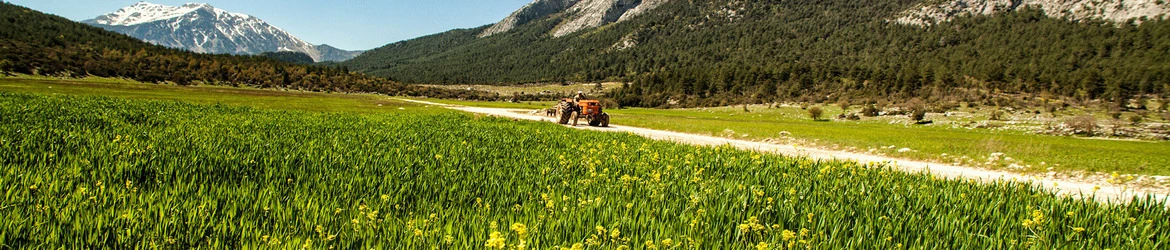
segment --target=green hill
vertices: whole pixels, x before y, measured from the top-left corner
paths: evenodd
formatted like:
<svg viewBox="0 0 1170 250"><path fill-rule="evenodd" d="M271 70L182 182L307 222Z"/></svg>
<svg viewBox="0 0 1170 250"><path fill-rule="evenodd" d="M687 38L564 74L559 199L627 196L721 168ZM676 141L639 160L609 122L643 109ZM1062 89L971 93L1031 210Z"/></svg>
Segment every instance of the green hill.
<svg viewBox="0 0 1170 250"><path fill-rule="evenodd" d="M671 99L684 106L754 103L788 100L832 102L842 99L907 99L918 96L931 101L986 101L998 93L1021 93L1086 100L1103 99L1119 102L1137 94L1170 94L1170 23L1159 19L1125 23L1047 17L1042 10L1026 7L993 15L955 16L951 21L927 26L909 25L891 21L924 1L909 0L893 1L737 1L715 0L711 1L672 1L632 19L558 37L550 33L573 15L560 13L524 23L509 31L482 38L476 37L488 27L452 31L386 45L342 64L354 70L410 83L463 84L502 84L540 82L624 80L633 84L612 94L624 105L665 106Z"/></svg>
<svg viewBox="0 0 1170 250"><path fill-rule="evenodd" d="M282 51L278 52L265 52L258 55L269 58L284 62L299 64L314 64L313 58L308 55L304 53L300 52L290 51Z"/></svg>
<svg viewBox="0 0 1170 250"><path fill-rule="evenodd" d="M474 98L474 93L412 86L349 71L343 67L306 66L282 62L258 56L209 55L193 53L149 44L130 37L7 3L0 3L0 72L71 77L83 76L122 77L146 82L171 83L183 85L193 84L240 85L270 88L285 88L315 91L372 92L396 95L423 95L437 97L453 97Z"/></svg>

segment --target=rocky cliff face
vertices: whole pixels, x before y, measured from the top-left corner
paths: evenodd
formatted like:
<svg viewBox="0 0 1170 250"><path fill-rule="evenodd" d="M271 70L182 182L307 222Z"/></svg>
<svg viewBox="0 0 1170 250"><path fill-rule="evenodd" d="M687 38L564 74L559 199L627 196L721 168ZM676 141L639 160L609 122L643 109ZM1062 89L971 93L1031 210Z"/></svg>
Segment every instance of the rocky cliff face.
<svg viewBox="0 0 1170 250"><path fill-rule="evenodd" d="M501 21L486 29L479 37L485 37L509 31L520 25L526 24L532 21L538 20L566 10L581 0L535 0L516 11Z"/></svg>
<svg viewBox="0 0 1170 250"><path fill-rule="evenodd" d="M559 14L566 14L566 20L560 24L551 32L553 36L558 37L570 34L583 29L598 27L607 24L624 21L657 7L670 0L535 0L501 21L485 30L479 37L485 37L509 31L517 26L537 20Z"/></svg>
<svg viewBox="0 0 1170 250"><path fill-rule="evenodd" d="M1135 19L1139 22L1142 17L1149 19L1164 18L1170 8L1170 1L1164 0L947 0L942 2L932 1L906 11L893 20L900 23L915 25L928 25L948 21L957 16L964 15L989 15L1023 8L1027 5L1041 9L1050 17L1067 18L1075 20L1090 19L1099 19L1120 22L1126 22L1131 19Z"/></svg>

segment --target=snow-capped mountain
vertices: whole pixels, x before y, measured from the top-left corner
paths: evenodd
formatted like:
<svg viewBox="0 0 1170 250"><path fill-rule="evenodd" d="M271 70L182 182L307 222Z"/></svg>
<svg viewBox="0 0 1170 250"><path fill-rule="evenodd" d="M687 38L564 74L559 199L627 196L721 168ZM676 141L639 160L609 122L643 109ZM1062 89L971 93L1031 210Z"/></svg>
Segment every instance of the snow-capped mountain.
<svg viewBox="0 0 1170 250"><path fill-rule="evenodd" d="M180 6L169 6L144 2L140 2L113 12L82 22L116 32L125 34L151 43L174 48L180 48L200 53L237 54L253 55L265 52L284 51L293 51L305 53L318 62L327 61L344 61L359 55L361 51L344 51L325 45L314 45L300 39L277 27L273 26L258 18L249 15L229 12L212 6L208 4L190 3Z"/></svg>

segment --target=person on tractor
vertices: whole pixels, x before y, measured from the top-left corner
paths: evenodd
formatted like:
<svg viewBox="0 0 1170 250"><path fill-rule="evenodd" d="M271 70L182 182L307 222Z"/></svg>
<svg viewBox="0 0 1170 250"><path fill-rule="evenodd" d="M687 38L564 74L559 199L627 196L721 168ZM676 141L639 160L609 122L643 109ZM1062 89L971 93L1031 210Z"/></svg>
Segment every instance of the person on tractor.
<svg viewBox="0 0 1170 250"><path fill-rule="evenodd" d="M576 95L573 97L574 103L581 102L579 101L586 98L582 91L578 91Z"/></svg>

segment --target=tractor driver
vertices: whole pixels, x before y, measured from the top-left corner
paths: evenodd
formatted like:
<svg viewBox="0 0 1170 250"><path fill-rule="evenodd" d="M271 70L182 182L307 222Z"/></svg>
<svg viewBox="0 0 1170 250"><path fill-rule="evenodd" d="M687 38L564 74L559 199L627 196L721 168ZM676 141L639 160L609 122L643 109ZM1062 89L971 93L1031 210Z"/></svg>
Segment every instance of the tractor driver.
<svg viewBox="0 0 1170 250"><path fill-rule="evenodd" d="M578 91L576 95L573 98L575 103L580 101L581 99L585 99L585 94L584 96L583 91Z"/></svg>

